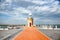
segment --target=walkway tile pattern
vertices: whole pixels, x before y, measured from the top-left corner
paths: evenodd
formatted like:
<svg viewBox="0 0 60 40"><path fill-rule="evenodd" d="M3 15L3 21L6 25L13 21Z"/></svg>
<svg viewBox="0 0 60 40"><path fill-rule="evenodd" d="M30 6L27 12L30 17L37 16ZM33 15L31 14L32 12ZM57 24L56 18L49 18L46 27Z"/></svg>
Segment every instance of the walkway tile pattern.
<svg viewBox="0 0 60 40"><path fill-rule="evenodd" d="M27 27L27 28L23 30L23 31L18 34L17 35L14 39L15 40L50 40L50 38L45 35L40 31L38 30L34 27Z"/></svg>

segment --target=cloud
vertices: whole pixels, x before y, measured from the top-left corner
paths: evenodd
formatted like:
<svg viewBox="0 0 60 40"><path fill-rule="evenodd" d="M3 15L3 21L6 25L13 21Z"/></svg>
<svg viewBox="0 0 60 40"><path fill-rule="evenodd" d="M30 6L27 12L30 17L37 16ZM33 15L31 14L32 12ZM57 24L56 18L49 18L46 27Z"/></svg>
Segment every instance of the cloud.
<svg viewBox="0 0 60 40"><path fill-rule="evenodd" d="M54 1L55 0L24 0L30 2L41 5L48 4Z"/></svg>
<svg viewBox="0 0 60 40"><path fill-rule="evenodd" d="M3 19L0 18L1 19L0 24L23 24L24 21L24 24L27 22L26 20L28 19L25 17L25 15L22 14L28 14L32 12L22 7L19 7L19 8L13 8L13 11L9 11L7 10L7 11L0 11L0 14L2 13L3 14L10 16L9 19L5 19L3 18ZM6 16L5 16L6 17ZM3 20L4 19L4 20Z"/></svg>
<svg viewBox="0 0 60 40"><path fill-rule="evenodd" d="M32 13L33 14L34 20L36 24L44 24L47 23L48 25L50 23L54 24L57 23L57 24L60 23L59 20L60 20L60 16L59 15L60 15L60 6L59 6L58 1L55 1L55 0L14 0L12 1L12 0L5 0L3 3L1 2L1 5L0 5L0 14L4 14L5 15L11 16L8 18L8 20L7 19L3 20L0 18L2 20L0 21L0 25L1 23L3 24L4 23L5 24L6 23L6 24L9 24L10 23L10 24L21 24L22 23L23 24L24 21L26 24L27 18L29 13ZM23 2L23 3L22 3ZM22 5L21 4L22 4ZM1 16L0 17L1 17ZM6 17L6 16L5 16Z"/></svg>
<svg viewBox="0 0 60 40"><path fill-rule="evenodd" d="M6 4L8 2L10 5L12 2L12 0L5 0Z"/></svg>
<svg viewBox="0 0 60 40"><path fill-rule="evenodd" d="M28 9L30 10L34 13L46 15L49 15L53 13L53 14L58 13L56 14L60 13L60 9L58 3L58 1L54 1L52 2L50 3L52 4L41 6L33 6L35 5L31 6L28 6L27 10ZM46 2L47 2L47 1L46 0Z"/></svg>
<svg viewBox="0 0 60 40"><path fill-rule="evenodd" d="M22 13L27 13L27 14L31 13L31 11L26 9L22 7L18 7L20 8L12 8L16 11Z"/></svg>

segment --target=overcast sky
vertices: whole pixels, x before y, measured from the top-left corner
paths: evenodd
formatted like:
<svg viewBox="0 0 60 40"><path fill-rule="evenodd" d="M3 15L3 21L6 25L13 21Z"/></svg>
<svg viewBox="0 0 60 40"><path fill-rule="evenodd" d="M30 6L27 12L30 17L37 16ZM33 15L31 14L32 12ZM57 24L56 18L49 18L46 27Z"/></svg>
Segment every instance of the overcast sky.
<svg viewBox="0 0 60 40"><path fill-rule="evenodd" d="M32 15L34 19L34 23L37 24L60 24L60 0L0 0L0 24L27 24L27 19L29 15L27 14L32 13Z"/></svg>

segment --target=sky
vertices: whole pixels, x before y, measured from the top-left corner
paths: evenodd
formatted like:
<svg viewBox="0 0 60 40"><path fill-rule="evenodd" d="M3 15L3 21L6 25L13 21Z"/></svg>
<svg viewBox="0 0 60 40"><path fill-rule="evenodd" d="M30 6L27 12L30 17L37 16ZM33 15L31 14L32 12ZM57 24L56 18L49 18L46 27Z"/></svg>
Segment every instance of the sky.
<svg viewBox="0 0 60 40"><path fill-rule="evenodd" d="M0 24L27 24L27 18L29 17L29 13L32 13L32 16L34 20L34 24L60 24L60 0L0 0Z"/></svg>

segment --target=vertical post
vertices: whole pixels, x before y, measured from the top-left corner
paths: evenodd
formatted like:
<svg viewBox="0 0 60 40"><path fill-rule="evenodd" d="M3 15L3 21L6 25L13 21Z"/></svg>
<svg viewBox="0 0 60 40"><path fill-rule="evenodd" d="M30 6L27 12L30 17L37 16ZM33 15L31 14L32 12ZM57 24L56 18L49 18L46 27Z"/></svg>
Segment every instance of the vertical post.
<svg viewBox="0 0 60 40"><path fill-rule="evenodd" d="M52 28L50 24L50 30Z"/></svg>
<svg viewBox="0 0 60 40"><path fill-rule="evenodd" d="M57 25L55 25L56 30L57 29Z"/></svg>

